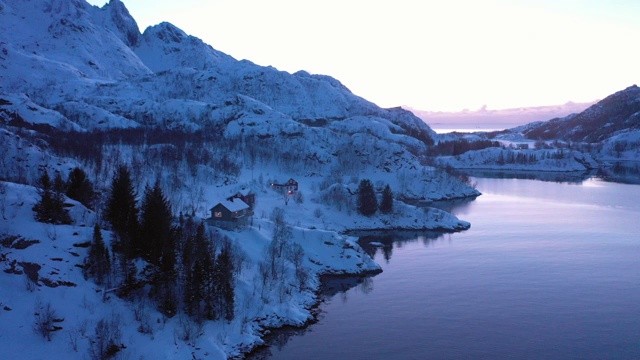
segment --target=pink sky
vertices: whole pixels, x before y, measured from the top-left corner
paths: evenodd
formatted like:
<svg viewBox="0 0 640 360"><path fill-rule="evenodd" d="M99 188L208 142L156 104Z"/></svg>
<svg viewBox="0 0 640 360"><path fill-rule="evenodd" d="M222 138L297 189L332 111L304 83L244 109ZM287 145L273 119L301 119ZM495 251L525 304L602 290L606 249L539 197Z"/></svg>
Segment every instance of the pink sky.
<svg viewBox="0 0 640 360"><path fill-rule="evenodd" d="M417 109L452 111L481 108L484 104L493 109L594 101L640 81L640 48L635 44L640 37L640 1L516 0L461 1L369 0L306 2L291 0L186 0L178 1L124 0L143 32L147 26L167 21L237 59L248 59L260 65L270 65L287 72L304 71L334 76L357 94L384 107L407 105ZM91 4L102 5L105 0L91 0Z"/></svg>

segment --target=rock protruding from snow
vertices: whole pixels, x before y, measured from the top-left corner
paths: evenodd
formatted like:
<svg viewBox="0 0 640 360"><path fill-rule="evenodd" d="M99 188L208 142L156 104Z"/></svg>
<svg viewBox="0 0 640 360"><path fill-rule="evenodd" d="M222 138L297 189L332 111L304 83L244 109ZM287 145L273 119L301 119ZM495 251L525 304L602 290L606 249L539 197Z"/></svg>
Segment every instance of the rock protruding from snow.
<svg viewBox="0 0 640 360"><path fill-rule="evenodd" d="M229 56L212 48L200 39L196 37L188 35L182 30L167 22L162 23L147 28L142 35L140 40L139 45L136 49L137 54L147 66L155 72L159 72L179 68L187 67L202 70L210 68L215 66L222 62L235 60Z"/></svg>
<svg viewBox="0 0 640 360"><path fill-rule="evenodd" d="M59 97L68 98L86 90L86 88L94 85L95 79L105 80L122 79L151 73L121 38L121 34L111 20L105 21L102 10L88 5L85 1L79 0L31 0L28 6L4 7L0 14L0 22L2 29L0 79L2 87L13 92L20 92L39 96L48 103L53 102ZM125 21L124 12L118 12L122 16L121 20Z"/></svg>
<svg viewBox="0 0 640 360"><path fill-rule="evenodd" d="M62 130L73 131L84 131L82 127L66 118L65 116L56 111L44 108L33 102L30 98L23 94L8 94L0 92L0 122L15 126L22 126L27 125L31 126L38 125L55 128Z"/></svg>
<svg viewBox="0 0 640 360"><path fill-rule="evenodd" d="M105 26L111 30L129 47L134 47L138 45L141 36L139 28L136 21L130 14L124 3L119 0L110 0L110 3L104 5L100 13L104 13Z"/></svg>

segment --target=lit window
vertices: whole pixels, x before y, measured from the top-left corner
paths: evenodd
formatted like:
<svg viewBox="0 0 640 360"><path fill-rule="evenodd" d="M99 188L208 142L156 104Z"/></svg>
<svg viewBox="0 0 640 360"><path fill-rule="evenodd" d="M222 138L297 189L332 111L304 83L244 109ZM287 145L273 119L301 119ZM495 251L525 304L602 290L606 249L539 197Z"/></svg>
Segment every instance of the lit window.
<svg viewBox="0 0 640 360"><path fill-rule="evenodd" d="M214 217L219 218L221 218L223 216L222 213L223 212L214 212Z"/></svg>

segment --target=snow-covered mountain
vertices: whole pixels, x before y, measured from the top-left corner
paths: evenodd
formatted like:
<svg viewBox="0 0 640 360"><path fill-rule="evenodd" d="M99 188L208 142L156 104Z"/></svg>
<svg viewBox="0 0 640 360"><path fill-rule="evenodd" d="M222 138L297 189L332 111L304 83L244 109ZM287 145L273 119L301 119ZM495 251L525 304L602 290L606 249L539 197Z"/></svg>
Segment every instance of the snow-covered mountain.
<svg viewBox="0 0 640 360"><path fill-rule="evenodd" d="M441 149L438 153L442 155L438 161L442 164L458 168L475 169L548 171L584 171L595 169L611 162L640 160L640 88L634 85L607 97L579 113L560 118L535 122L501 131L487 132L480 132L472 134L442 134L436 149Z"/></svg>
<svg viewBox="0 0 640 360"><path fill-rule="evenodd" d="M0 61L0 84L4 93L25 93L42 107L62 108L73 117L71 108L78 108L78 103L85 103L136 121L153 106L156 119L173 115L176 100L196 101L219 106L239 95L249 97L295 121L313 125L358 116L371 116L386 119L399 126L399 132L428 143L434 133L423 122L409 113L398 109L383 109L353 94L337 80L327 76L311 75L303 71L291 74L269 67L258 66L248 61L238 61L168 23L163 23L150 27L140 34L136 23L122 2L113 0L100 9L81 0L67 1L30 0L28 4L20 1L9 2L3 6L1 15L3 33L9 35L0 43L2 54ZM117 117L112 125L103 123L103 127L131 126ZM171 99L175 104L167 108L161 104ZM220 121L224 120L211 115L207 121ZM117 106L109 106L109 102L118 102ZM148 106L136 106L141 102L146 102ZM74 106L64 106L68 102L73 102ZM83 126L91 128L90 122Z"/></svg>
<svg viewBox="0 0 640 360"><path fill-rule="evenodd" d="M523 132L525 136L531 139L540 140L562 139L567 141L586 142L594 143L602 141L620 132L640 130L640 87L633 85L611 95L591 106L582 112L562 118L553 119L543 123L533 124L527 127Z"/></svg>
<svg viewBox="0 0 640 360"><path fill-rule="evenodd" d="M166 22L140 31L122 1L112 0L100 9L81 0L0 0L0 154L0 320L0 328L14 330L0 336L0 343L7 358L106 358L117 353L126 358L236 358L260 344L269 327L300 325L312 319L321 275L373 274L381 269L346 232L351 230L396 229L462 231L471 224L439 209L409 205L400 200L436 200L480 195L467 180L429 165L424 155L437 135L421 120L402 108L383 109L355 94L333 77L299 72L292 74L232 58ZM177 224L186 216L199 222L208 217L212 205L247 188L257 197L251 225L237 231L208 227L209 240L224 238L234 249L235 318L195 322L181 309L169 316L161 311L145 288L151 286L154 265L140 257L128 264L110 243L115 238L103 213L115 171L121 164L130 169L135 193L143 194L146 184L157 183L161 188ZM77 168L83 169L96 190L94 211L62 195L71 224L50 224L37 221L34 208L44 191L33 186L44 173L65 179ZM110 275L116 287L122 285L124 271L145 286L134 302L112 295L119 290L98 285L83 272L96 233L94 223L115 263ZM283 260L279 281L265 280L265 256L276 236L274 213L281 214L279 226L286 225L290 247L299 249L297 260ZM392 211L369 216L361 215L356 206L358 182L370 179L376 197L388 183L395 193ZM294 200L275 190L270 184L294 177L300 184ZM34 322L40 325L48 315L44 335L33 330ZM186 276L183 267L176 273Z"/></svg>
<svg viewBox="0 0 640 360"><path fill-rule="evenodd" d="M99 9L81 0L68 1L31 0L27 3L4 0L0 17L4 38L0 45L0 118L8 125L37 129L49 127L63 131L87 131L117 129L158 128L185 132L204 131L210 136L260 147L270 147L279 143L286 153L295 147L295 157L321 160L306 169L306 173L321 173L330 168L350 163L352 172L380 171L392 176L399 171L414 172L409 177L419 178L420 157L437 135L420 119L402 108L383 109L356 95L334 78L300 71L294 74L232 58L168 23L149 27L142 33L122 2L113 0ZM478 195L476 191L454 181L444 180L454 188L446 193L458 196ZM430 198L438 194L416 194L414 189L406 197Z"/></svg>

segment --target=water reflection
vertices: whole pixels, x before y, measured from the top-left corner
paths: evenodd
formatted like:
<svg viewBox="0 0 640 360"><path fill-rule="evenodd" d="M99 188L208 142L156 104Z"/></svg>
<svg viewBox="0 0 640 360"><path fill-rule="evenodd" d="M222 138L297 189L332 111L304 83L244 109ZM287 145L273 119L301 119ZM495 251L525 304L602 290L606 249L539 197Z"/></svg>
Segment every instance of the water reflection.
<svg viewBox="0 0 640 360"><path fill-rule="evenodd" d="M428 204L429 206L437 208L445 211L457 216L460 214L464 214L468 212L476 198L469 198L459 199L444 201L436 201Z"/></svg>
<svg viewBox="0 0 640 360"><path fill-rule="evenodd" d="M640 253L638 217L640 213L640 186L606 182L596 176L579 183L558 183L547 181L478 178L478 187L484 194L474 201L445 204L455 212L458 204L469 213L460 217L473 223L471 229L460 233L417 232L363 233L360 243L384 269L380 275L363 280L342 278L327 288L326 299L320 306L317 323L306 329L275 334L272 350L264 350L275 359L563 359L640 359L640 327L637 316L640 312L640 273L635 271Z"/></svg>
<svg viewBox="0 0 640 360"><path fill-rule="evenodd" d="M367 294L372 293L374 286L373 275L365 276L338 276L326 275L321 277L322 284L320 289L319 296L320 304L334 299L338 299L343 303L348 302L348 295L352 289L357 289L360 293ZM264 337L266 346L256 349L245 358L248 360L264 360L272 357L274 351L281 351L288 341L295 337L303 336L313 332L313 325L302 327L297 327L287 326L274 330ZM321 321L324 317L324 313L317 307L311 310L315 317L314 323Z"/></svg>
<svg viewBox="0 0 640 360"><path fill-rule="evenodd" d="M404 244L422 242L426 248L433 242L444 237L446 233L433 231L371 231L369 232L361 232L353 235L359 237L358 243L369 256L374 259L378 253L380 253L388 264L393 254L394 246L402 248Z"/></svg>
<svg viewBox="0 0 640 360"><path fill-rule="evenodd" d="M630 184L640 184L640 162L615 162L609 166L605 166L600 169L600 176L603 180L611 182L616 182Z"/></svg>
<svg viewBox="0 0 640 360"><path fill-rule="evenodd" d="M535 180L562 183L568 183L579 184L597 174L597 170L564 172L542 171L507 170L494 170L472 169L466 169L462 170L459 170L472 177L483 178L508 179L514 179Z"/></svg>
<svg viewBox="0 0 640 360"><path fill-rule="evenodd" d="M331 298L339 293L344 293L353 288L359 287L360 290L364 293L370 293L373 287L372 277L376 275L368 276L332 276L329 275L321 277L322 285L320 291L320 299L325 300Z"/></svg>
<svg viewBox="0 0 640 360"><path fill-rule="evenodd" d="M579 184L593 177L598 177L606 181L630 184L640 184L640 162L632 161L625 161L623 162L616 162L603 166L596 170L567 172L537 171L511 170L495 170L473 169L465 169L460 171L469 176L477 178L510 179L517 179L534 180L574 184Z"/></svg>

